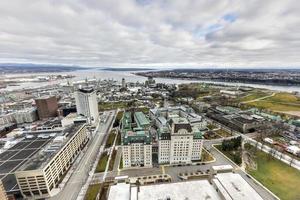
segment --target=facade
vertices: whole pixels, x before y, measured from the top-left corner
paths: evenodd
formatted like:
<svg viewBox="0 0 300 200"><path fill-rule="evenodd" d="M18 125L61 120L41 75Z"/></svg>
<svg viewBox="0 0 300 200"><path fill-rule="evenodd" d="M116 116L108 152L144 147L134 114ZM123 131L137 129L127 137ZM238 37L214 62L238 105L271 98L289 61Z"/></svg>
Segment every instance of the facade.
<svg viewBox="0 0 300 200"><path fill-rule="evenodd" d="M132 121L132 114L129 112L125 112L122 119L121 124L122 144L123 168L136 167L152 167L152 143L150 134L148 128L150 127L150 123L144 114L140 112L134 113L134 121Z"/></svg>
<svg viewBox="0 0 300 200"><path fill-rule="evenodd" d="M47 118L56 117L57 115L58 106L57 99L55 96L47 96L43 97L40 98L36 99L35 98L35 103L37 108L39 119L43 119Z"/></svg>
<svg viewBox="0 0 300 200"><path fill-rule="evenodd" d="M27 108L29 109L20 110L14 113L14 116L17 124L27 123L31 123L37 120L38 120L37 112L36 108Z"/></svg>
<svg viewBox="0 0 300 200"><path fill-rule="evenodd" d="M96 91L95 91L91 88L85 88L83 89L77 89L79 90L75 92L75 96L76 104L77 114L84 116L88 118L89 123L95 123L97 120L99 116L98 108L98 104L97 100Z"/></svg>
<svg viewBox="0 0 300 200"><path fill-rule="evenodd" d="M1 115L0 116L0 125L6 125L11 123L15 123L15 119L13 113L7 113L9 114Z"/></svg>
<svg viewBox="0 0 300 200"><path fill-rule="evenodd" d="M168 124L168 127L163 128L158 131L159 135L158 141L159 145L158 156L158 162L161 164L165 163L176 164L187 164L193 161L200 161L201 159L203 141L202 138L202 134L196 127L192 127L188 120L184 118L172 118Z"/></svg>
<svg viewBox="0 0 300 200"><path fill-rule="evenodd" d="M53 196L53 189L57 187L61 179L67 171L74 161L77 156L83 148L89 139L89 135L85 124L78 124L73 126L66 130L64 135L57 136L52 142L48 143L46 147L41 150L37 153L23 165L21 167L15 174L19 187L24 198L29 199L41 199L48 198Z"/></svg>
<svg viewBox="0 0 300 200"><path fill-rule="evenodd" d="M150 110L150 115L151 119L155 122L157 128L158 138L158 162L161 164L188 164L194 161L200 161L202 152L203 140L202 134L201 130L206 127L206 122L202 118L202 117L194 113L192 109L188 107L173 107L169 108L163 108Z"/></svg>
<svg viewBox="0 0 300 200"><path fill-rule="evenodd" d="M1 180L0 181L0 199L3 200L8 200L8 198L4 187Z"/></svg>

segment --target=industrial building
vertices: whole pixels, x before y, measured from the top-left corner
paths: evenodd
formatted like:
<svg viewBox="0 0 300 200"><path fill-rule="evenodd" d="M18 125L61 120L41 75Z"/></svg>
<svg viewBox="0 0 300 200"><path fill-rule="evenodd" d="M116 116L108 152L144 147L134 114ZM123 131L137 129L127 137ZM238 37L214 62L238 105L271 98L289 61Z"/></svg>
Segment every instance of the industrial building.
<svg viewBox="0 0 300 200"><path fill-rule="evenodd" d="M25 162L18 170L15 174L17 180L18 186L23 196L28 199L38 199L47 198L54 195L53 189L57 187L62 178L74 161L77 156L89 140L89 136L88 132L86 128L86 124L74 124L66 129L60 134L56 134L55 137L50 140L46 140L51 136L47 135L43 135L47 143L42 149L35 153L35 155Z"/></svg>
<svg viewBox="0 0 300 200"><path fill-rule="evenodd" d="M131 112L125 112L121 121L122 149L123 163L123 168L134 167L152 167L152 142L151 137L149 132L150 122L142 112L138 112L134 113L134 118Z"/></svg>
<svg viewBox="0 0 300 200"><path fill-rule="evenodd" d="M99 116L98 105L97 97L96 92L93 88L80 88L82 89L78 89L75 93L76 106L77 114L80 115L85 116L88 120L89 123L93 124L97 121Z"/></svg>
<svg viewBox="0 0 300 200"><path fill-rule="evenodd" d="M256 131L257 129L262 128L265 124L263 120L263 119L257 117L251 113L249 113L237 110L232 107L219 107L215 108L209 108L207 113L206 116L226 126L231 128L236 131L243 133L247 133Z"/></svg>

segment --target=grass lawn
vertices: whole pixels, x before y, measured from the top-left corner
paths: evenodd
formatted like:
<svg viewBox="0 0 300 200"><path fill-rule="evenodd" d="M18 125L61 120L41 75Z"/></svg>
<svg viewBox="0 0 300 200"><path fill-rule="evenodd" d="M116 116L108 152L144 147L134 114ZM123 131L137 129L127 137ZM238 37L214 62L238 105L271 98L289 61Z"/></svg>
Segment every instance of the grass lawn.
<svg viewBox="0 0 300 200"><path fill-rule="evenodd" d="M288 93L281 92L283 93L277 93L273 96L266 99L269 101L284 102L295 103L299 103L300 105L300 98L292 94Z"/></svg>
<svg viewBox="0 0 300 200"><path fill-rule="evenodd" d="M218 127L212 124L208 124L207 127L207 128L211 130L216 128Z"/></svg>
<svg viewBox="0 0 300 200"><path fill-rule="evenodd" d="M124 111L120 111L117 113L116 120L120 120L119 121L122 119L124 112Z"/></svg>
<svg viewBox="0 0 300 200"><path fill-rule="evenodd" d="M280 199L285 200L295 200L300 199L299 184L300 186L300 171L297 170L278 160L274 158L270 158L267 154L261 151L256 151L256 160L258 169L256 170L249 171L250 176L251 175L280 198Z"/></svg>
<svg viewBox="0 0 300 200"><path fill-rule="evenodd" d="M95 200L100 189L101 184L96 184L92 185L89 185L89 186L84 199L87 200Z"/></svg>
<svg viewBox="0 0 300 200"><path fill-rule="evenodd" d="M116 136L116 131L114 130L113 129L110 133L108 138L106 142L105 148L108 148L112 146Z"/></svg>
<svg viewBox="0 0 300 200"><path fill-rule="evenodd" d="M121 133L118 133L116 143L116 145L121 145Z"/></svg>
<svg viewBox="0 0 300 200"><path fill-rule="evenodd" d="M228 137L232 136L231 133L226 131L222 129L218 129L220 130L216 130L215 133L223 137Z"/></svg>
<svg viewBox="0 0 300 200"><path fill-rule="evenodd" d="M115 162L117 151L115 150L113 150L111 160L110 161L108 170L111 171L113 170L113 167Z"/></svg>
<svg viewBox="0 0 300 200"><path fill-rule="evenodd" d="M201 156L201 162L205 162L212 161L213 160L213 156L203 148Z"/></svg>
<svg viewBox="0 0 300 200"><path fill-rule="evenodd" d="M150 109L149 107L139 107L135 109L137 110L135 111L139 112L143 112L144 114L148 114Z"/></svg>
<svg viewBox="0 0 300 200"><path fill-rule="evenodd" d="M128 103L126 102L100 102L98 105L99 112L100 111L102 111L115 109L120 108L120 109L122 108L126 108L128 107Z"/></svg>
<svg viewBox="0 0 300 200"><path fill-rule="evenodd" d="M204 138L209 140L212 139L217 139L222 137L216 134L215 133L214 131L213 134L204 134Z"/></svg>
<svg viewBox="0 0 300 200"><path fill-rule="evenodd" d="M250 94L246 96L241 98L240 100L241 102L254 100L260 98L270 95L267 93L259 90L257 91L251 92Z"/></svg>
<svg viewBox="0 0 300 200"><path fill-rule="evenodd" d="M277 93L273 96L260 101L252 102L248 103L248 105L254 106L258 108L264 109L268 109L274 111L300 111L300 98L292 94L288 93Z"/></svg>
<svg viewBox="0 0 300 200"><path fill-rule="evenodd" d="M295 104L290 104L290 102L279 102L266 100L262 100L260 101L259 101L247 103L248 105L256 107L262 109L266 109L274 111L300 111L300 102L299 105Z"/></svg>
<svg viewBox="0 0 300 200"><path fill-rule="evenodd" d="M123 169L123 158L121 156L119 167L119 169Z"/></svg>
<svg viewBox="0 0 300 200"><path fill-rule="evenodd" d="M100 158L97 166L95 172L96 173L104 172L105 170L108 159L108 155L105 153L103 154L102 154Z"/></svg>

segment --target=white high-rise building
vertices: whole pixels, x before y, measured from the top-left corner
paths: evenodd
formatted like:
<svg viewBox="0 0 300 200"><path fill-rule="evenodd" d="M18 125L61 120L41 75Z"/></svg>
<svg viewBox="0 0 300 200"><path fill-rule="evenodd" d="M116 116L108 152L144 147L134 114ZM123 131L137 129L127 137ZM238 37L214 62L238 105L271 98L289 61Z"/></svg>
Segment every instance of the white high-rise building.
<svg viewBox="0 0 300 200"><path fill-rule="evenodd" d="M82 115L88 118L89 123L95 123L97 120L99 116L98 105L96 93L92 88L82 88L75 92L75 96L77 113L80 115Z"/></svg>
<svg viewBox="0 0 300 200"><path fill-rule="evenodd" d="M126 88L126 85L125 78L122 78L122 88Z"/></svg>

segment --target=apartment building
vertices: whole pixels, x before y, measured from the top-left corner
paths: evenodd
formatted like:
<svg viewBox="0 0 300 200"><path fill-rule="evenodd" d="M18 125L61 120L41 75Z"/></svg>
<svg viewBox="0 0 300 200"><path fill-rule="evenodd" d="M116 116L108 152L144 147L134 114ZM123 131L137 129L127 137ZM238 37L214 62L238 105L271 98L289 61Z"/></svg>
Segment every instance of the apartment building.
<svg viewBox="0 0 300 200"><path fill-rule="evenodd" d="M86 128L86 124L76 124L66 129L62 135L58 135L41 150L38 152L23 165L21 167L15 174L17 181L22 194L26 199L41 199L48 198L54 195L53 189L57 187L60 182L62 178L74 161L89 139L89 135Z"/></svg>
<svg viewBox="0 0 300 200"><path fill-rule="evenodd" d="M150 122L143 113L137 112L132 116L132 112L125 112L121 121L122 146L123 166L124 168L135 167L152 167L152 143L150 134L148 130L150 126Z"/></svg>

